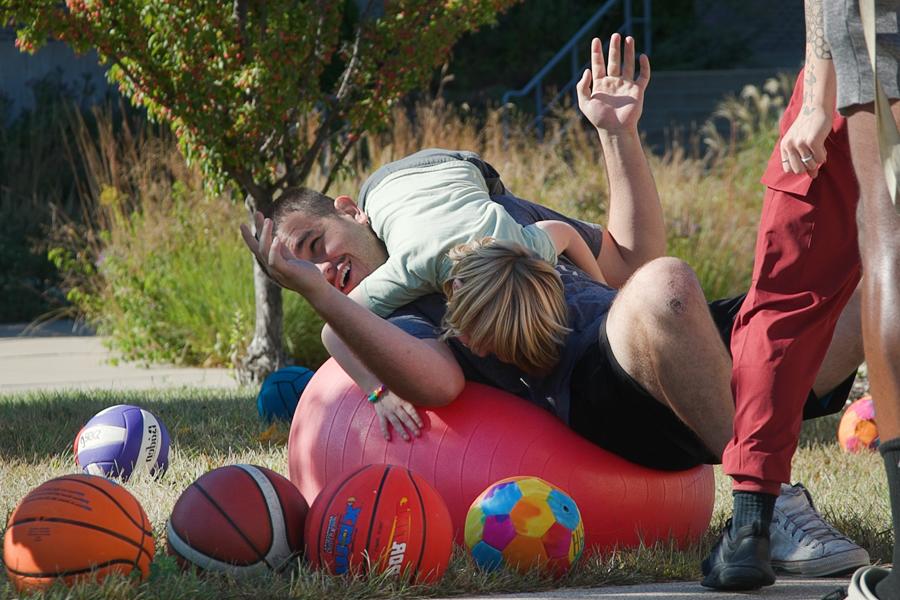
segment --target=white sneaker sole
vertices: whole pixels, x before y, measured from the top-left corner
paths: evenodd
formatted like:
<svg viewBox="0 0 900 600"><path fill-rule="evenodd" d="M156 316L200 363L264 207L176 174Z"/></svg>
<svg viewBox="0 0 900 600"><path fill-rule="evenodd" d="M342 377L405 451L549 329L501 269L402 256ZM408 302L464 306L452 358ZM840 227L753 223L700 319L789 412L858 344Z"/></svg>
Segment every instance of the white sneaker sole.
<svg viewBox="0 0 900 600"><path fill-rule="evenodd" d="M879 600L875 594L875 586L891 572L887 569L876 567L865 567L857 570L853 575L848 590L847 600Z"/></svg>
<svg viewBox="0 0 900 600"><path fill-rule="evenodd" d="M810 577L823 577L845 573L870 565L870 558L867 552L861 547L841 553L825 556L815 559L792 561L771 560L772 568L780 573Z"/></svg>

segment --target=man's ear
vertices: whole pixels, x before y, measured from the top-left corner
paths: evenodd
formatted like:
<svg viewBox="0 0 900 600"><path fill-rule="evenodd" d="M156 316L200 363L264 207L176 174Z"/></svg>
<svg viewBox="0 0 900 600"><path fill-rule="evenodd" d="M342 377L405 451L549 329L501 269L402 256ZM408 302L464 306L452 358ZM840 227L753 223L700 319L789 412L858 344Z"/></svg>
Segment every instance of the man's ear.
<svg viewBox="0 0 900 600"><path fill-rule="evenodd" d="M348 215L358 222L364 224L368 224L368 217L360 209L350 196L342 195L336 197L334 200L334 206L336 211L341 215Z"/></svg>

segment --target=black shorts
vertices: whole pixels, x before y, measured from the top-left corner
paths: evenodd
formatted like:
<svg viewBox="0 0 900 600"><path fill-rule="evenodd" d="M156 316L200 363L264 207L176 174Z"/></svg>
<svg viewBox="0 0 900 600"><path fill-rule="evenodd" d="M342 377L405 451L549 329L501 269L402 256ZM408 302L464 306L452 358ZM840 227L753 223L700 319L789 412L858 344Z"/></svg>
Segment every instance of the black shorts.
<svg viewBox="0 0 900 600"><path fill-rule="evenodd" d="M572 374L571 390L570 427L591 442L632 462L659 470L682 470L701 464L718 464L722 459L708 449L694 432L689 428L666 406L656 399L621 367L609 347L605 318L600 328L598 340L578 362ZM820 399L811 390L804 408L804 420L839 412L848 398L856 375L855 371L836 388ZM725 344L729 349L733 322L744 299L744 295L709 303L711 314Z"/></svg>

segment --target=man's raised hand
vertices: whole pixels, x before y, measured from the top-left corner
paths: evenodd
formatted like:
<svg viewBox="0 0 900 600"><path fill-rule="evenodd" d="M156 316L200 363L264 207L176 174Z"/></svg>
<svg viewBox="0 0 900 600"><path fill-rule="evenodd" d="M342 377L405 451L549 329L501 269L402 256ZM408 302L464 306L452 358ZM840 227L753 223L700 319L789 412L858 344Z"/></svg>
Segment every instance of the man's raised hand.
<svg viewBox="0 0 900 600"><path fill-rule="evenodd" d="M582 112L597 129L613 133L626 130L635 129L642 111L644 92L650 80L650 65L648 57L642 53L640 57L640 76L635 80L635 42L631 36L625 38L624 61L621 49L621 35L617 33L612 35L610 42L608 64L605 64L601 41L597 38L593 39L591 45L591 68L585 71L581 79L576 86L579 106Z"/></svg>

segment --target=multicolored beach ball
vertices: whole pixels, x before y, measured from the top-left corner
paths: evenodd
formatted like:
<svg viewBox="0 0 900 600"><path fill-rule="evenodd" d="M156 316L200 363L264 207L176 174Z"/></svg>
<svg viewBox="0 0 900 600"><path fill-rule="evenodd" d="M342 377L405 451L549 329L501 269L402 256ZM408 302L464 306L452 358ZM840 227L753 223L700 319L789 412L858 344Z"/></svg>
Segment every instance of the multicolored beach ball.
<svg viewBox="0 0 900 600"><path fill-rule="evenodd" d="M846 408L839 425L838 432L839 443L843 450L850 453L857 453L867 449L877 449L879 444L879 436L876 424L874 405L871 397L867 396L859 399Z"/></svg>
<svg viewBox="0 0 900 600"><path fill-rule="evenodd" d="M519 476L501 480L487 488L471 505L465 523L465 542L478 567L490 571L504 566L522 572L538 567L548 570L556 575L562 575L577 561L584 549L584 533L582 519L576 503L566 492L540 478L528 476Z"/></svg>

